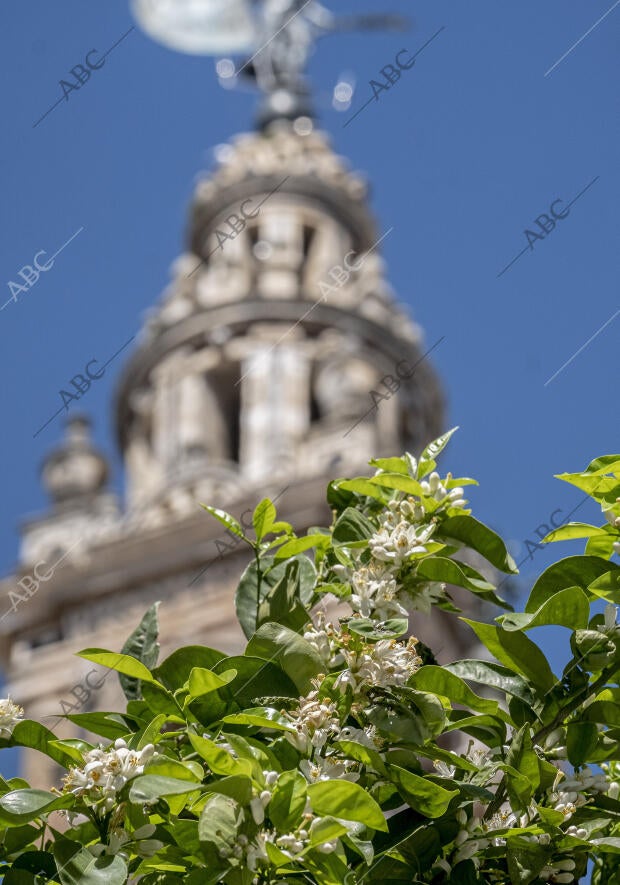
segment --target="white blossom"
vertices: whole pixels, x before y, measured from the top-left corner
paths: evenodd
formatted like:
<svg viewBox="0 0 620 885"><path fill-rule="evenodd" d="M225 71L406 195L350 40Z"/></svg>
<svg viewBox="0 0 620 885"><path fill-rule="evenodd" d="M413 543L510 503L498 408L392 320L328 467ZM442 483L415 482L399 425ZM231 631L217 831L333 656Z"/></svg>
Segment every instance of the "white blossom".
<svg viewBox="0 0 620 885"><path fill-rule="evenodd" d="M299 767L302 773L309 783L313 783L334 780L344 780L355 782L359 779L359 773L350 769L354 763L346 760L335 760L330 757L326 757L316 756L315 760L304 759L299 763Z"/></svg>
<svg viewBox="0 0 620 885"><path fill-rule="evenodd" d="M295 714L289 714L296 733L286 732L286 738L301 752L308 755L312 748L321 749L330 737L337 737L340 732L340 722L335 704L319 700L318 691L314 690L305 697L300 699L300 704Z"/></svg>
<svg viewBox="0 0 620 885"><path fill-rule="evenodd" d="M384 527L369 539L369 546L373 556L383 562L391 562L398 567L413 554L427 554L427 549L424 545L434 531L434 524L420 527L402 521L393 528Z"/></svg>
<svg viewBox="0 0 620 885"><path fill-rule="evenodd" d="M352 594L350 598L350 606L364 618L374 617L380 620L386 620L397 615L404 616L408 614L407 610L398 600L398 587L393 569L382 563L372 563L355 571L351 577Z"/></svg>
<svg viewBox="0 0 620 885"><path fill-rule="evenodd" d="M119 738L109 751L99 747L87 752L84 757L85 764L83 768L76 767L71 769L64 779L64 788L77 796L84 796L95 802L102 798L105 811L111 811L116 803L118 793L131 778L143 773L146 762L153 756L154 746L150 743L141 750L130 750L124 740Z"/></svg>
<svg viewBox="0 0 620 885"><path fill-rule="evenodd" d="M415 650L416 639L410 638L406 644L395 640L381 640L373 645L368 645L362 651L347 649L343 650L348 666L337 678L335 686L344 692L349 684L355 693L362 687L387 687L406 684L411 675L418 669L422 662Z"/></svg>
<svg viewBox="0 0 620 885"><path fill-rule="evenodd" d="M7 739L11 737L14 728L24 716L24 711L22 707L14 703L10 698L0 699L0 738Z"/></svg>

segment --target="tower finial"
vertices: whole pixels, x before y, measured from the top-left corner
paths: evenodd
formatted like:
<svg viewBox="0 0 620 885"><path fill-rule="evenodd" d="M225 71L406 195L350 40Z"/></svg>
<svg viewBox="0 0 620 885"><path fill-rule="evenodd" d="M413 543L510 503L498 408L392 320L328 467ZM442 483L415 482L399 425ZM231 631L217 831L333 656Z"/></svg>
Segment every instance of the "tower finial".
<svg viewBox="0 0 620 885"><path fill-rule="evenodd" d="M312 115L310 95L304 74L316 40L327 34L347 30L389 28L403 30L408 26L407 20L395 15L357 15L337 17L318 0L131 0L135 15L139 23L150 36L169 47L187 53L220 56L230 55L247 59L238 66L230 60L218 64L218 71L223 81L243 76L251 78L265 95L259 114L259 125L264 126L278 118L291 119Z"/></svg>

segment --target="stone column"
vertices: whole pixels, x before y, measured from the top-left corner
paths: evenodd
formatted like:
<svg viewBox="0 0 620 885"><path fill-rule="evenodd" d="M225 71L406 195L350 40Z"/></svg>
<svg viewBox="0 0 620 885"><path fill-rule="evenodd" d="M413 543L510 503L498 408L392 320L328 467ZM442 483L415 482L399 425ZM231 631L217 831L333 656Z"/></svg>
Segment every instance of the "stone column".
<svg viewBox="0 0 620 885"><path fill-rule="evenodd" d="M294 342L271 343L266 340L262 342L255 341L241 362L240 462L244 474L252 480L262 479L294 465L298 454L299 443L308 434L310 423L310 365L302 347ZM277 327L280 336L284 333Z"/></svg>

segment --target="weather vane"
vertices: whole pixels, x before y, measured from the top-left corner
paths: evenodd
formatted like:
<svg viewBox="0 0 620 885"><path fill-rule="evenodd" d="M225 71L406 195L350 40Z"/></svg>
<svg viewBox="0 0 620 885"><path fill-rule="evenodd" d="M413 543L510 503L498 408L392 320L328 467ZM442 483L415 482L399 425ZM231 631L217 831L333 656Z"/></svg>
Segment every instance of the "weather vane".
<svg viewBox="0 0 620 885"><path fill-rule="evenodd" d="M386 28L404 30L408 25L407 20L395 15L357 15L337 17L318 0L131 0L134 15L145 32L154 39L170 48L187 53L220 57L234 56L243 60L237 66L229 59L217 66L222 79L250 78L265 95L259 119L263 126L277 118L296 118L313 112L304 72L315 43L321 36L345 30Z"/></svg>

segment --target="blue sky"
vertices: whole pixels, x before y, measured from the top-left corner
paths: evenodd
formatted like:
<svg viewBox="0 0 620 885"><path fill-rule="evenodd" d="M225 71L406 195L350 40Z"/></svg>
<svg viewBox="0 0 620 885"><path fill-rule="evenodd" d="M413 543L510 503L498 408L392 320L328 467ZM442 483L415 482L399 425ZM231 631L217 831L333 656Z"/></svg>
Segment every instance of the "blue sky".
<svg viewBox="0 0 620 885"><path fill-rule="evenodd" d="M449 424L462 426L444 462L446 468L481 480L471 495L476 514L519 546L559 508L566 515L581 501L579 493L553 479L554 473L581 469L592 457L619 449L618 369L619 122L617 93L620 8L599 0L523 0L519 3L390 0L389 8L413 17L410 33L349 35L322 41L310 71L322 104L321 120L338 150L372 182L372 204L382 232L393 229L383 243L392 285L426 332L428 346L444 335L432 358L449 396ZM44 249L48 257L72 239L36 284L0 311L3 445L0 567L5 574L17 563L17 520L46 506L37 475L38 464L60 437L60 417L32 437L61 404L59 391L94 358L104 362L139 330L144 314L167 282L169 265L181 250L195 176L213 163L212 147L251 126L255 102L252 94L219 89L210 59L184 57L150 42L133 24L126 0L106 0L106 4L25 0L4 10L0 44L5 72L1 85L3 105L1 307L11 295L7 284ZM350 124L329 108L329 94L340 73L353 71L358 84L351 114L371 96L369 82L403 47L414 53L440 28L444 29L420 54L414 68ZM115 488L122 488L122 474L112 435L111 396L128 346L79 404L94 417L97 443L113 458ZM89 81L35 125L62 94L59 82L94 49L94 61L126 34ZM500 271L528 244L524 233L553 203L558 214L585 189L562 220L498 278ZM524 569L524 582L570 546L544 549ZM378 1L331 3L334 12L377 11ZM563 656L554 641L547 650L556 667ZM599 519L588 503L574 517Z"/></svg>

